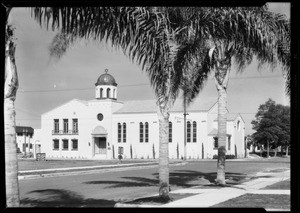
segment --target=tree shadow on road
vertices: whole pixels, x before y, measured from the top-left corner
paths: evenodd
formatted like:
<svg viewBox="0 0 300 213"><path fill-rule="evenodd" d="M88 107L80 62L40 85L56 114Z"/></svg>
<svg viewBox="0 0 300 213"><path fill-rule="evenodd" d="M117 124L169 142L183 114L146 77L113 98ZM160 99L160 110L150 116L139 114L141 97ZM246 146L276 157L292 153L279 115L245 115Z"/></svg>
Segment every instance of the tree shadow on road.
<svg viewBox="0 0 300 213"><path fill-rule="evenodd" d="M37 190L29 192L29 194L35 194L35 197L39 197L37 198L25 198L20 200L21 207L114 207L114 206L116 202L112 200L98 199L86 199L80 195L68 190L58 189L46 189L42 190Z"/></svg>
<svg viewBox="0 0 300 213"><path fill-rule="evenodd" d="M203 186L215 186L216 172L209 173L205 173L191 170L175 170L174 172L170 172L169 176L170 186L176 186L186 188L186 187ZM110 184L106 188L132 187L143 187L158 186L159 182L158 173L154 173L152 178L148 178L135 176L127 177L121 177L127 180L121 181L96 181L98 180L85 182L83 183L87 184ZM226 179L229 179L231 185L239 184L241 180L245 178L248 175L241 173L226 173Z"/></svg>

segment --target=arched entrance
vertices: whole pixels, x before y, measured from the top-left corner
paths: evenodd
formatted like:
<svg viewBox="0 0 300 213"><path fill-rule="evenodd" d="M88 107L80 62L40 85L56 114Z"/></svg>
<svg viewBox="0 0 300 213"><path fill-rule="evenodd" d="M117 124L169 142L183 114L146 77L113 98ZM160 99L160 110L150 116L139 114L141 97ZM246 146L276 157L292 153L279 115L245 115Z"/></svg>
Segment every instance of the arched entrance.
<svg viewBox="0 0 300 213"><path fill-rule="evenodd" d="M93 141L92 139L93 143L92 145L93 147L93 158L104 159L108 158L107 157L107 133L105 129L101 126L97 126L93 131L92 133Z"/></svg>

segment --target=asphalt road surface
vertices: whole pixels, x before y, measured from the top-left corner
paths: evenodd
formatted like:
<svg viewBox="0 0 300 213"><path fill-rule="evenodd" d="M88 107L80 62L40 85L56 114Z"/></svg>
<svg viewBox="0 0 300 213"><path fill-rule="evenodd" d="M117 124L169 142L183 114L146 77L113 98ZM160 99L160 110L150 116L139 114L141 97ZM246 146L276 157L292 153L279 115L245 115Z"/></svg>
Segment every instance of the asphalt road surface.
<svg viewBox="0 0 300 213"><path fill-rule="evenodd" d="M110 171L102 172L91 174L82 174L66 176L52 177L46 177L37 179L19 180L21 206L32 207L113 207L116 202L154 195L158 193L158 165L151 168L129 168L121 171L117 169ZM170 166L170 180L171 190L196 186L213 182L216 177L216 161L197 161L195 162L189 162L185 165L177 166ZM234 180L239 180L249 175L253 175L260 171L271 169L281 169L290 167L289 161L283 159L275 162L270 160L254 161L226 161L226 178L230 178Z"/></svg>

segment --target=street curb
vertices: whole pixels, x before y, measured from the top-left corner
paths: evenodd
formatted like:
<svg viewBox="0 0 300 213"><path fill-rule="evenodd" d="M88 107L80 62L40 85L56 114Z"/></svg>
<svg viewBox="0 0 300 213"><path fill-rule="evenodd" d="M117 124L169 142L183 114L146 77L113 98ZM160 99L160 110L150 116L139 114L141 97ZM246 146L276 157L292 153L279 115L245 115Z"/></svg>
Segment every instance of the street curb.
<svg viewBox="0 0 300 213"><path fill-rule="evenodd" d="M142 168L149 168L154 167L159 165L156 163L146 163L144 164L132 164L125 166L124 167L125 164L114 165L102 167L100 166L96 168L88 168L79 170L73 169L69 170L71 169L61 170L63 169L55 170L51 170L54 171L52 174L51 172L47 173L37 172L37 174L21 175L19 173L18 178L19 180L34 179L48 177L67 176L71 175L86 174L90 174L102 172L113 171L114 169L121 170L125 170L129 168L137 168L135 169ZM168 165L172 166L184 165L188 162L182 162L178 163L172 163ZM56 171L62 171L60 172L55 172Z"/></svg>

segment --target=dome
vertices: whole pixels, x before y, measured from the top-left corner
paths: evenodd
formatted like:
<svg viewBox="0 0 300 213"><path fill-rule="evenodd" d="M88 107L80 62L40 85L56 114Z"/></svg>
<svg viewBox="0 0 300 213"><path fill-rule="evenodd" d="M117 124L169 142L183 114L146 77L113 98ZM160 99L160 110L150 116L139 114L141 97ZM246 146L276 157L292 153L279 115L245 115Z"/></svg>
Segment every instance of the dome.
<svg viewBox="0 0 300 213"><path fill-rule="evenodd" d="M117 86L117 84L113 76L107 73L108 71L108 69L105 69L105 74L100 75L100 76L97 81L95 85L97 86L100 85L110 85Z"/></svg>

